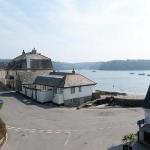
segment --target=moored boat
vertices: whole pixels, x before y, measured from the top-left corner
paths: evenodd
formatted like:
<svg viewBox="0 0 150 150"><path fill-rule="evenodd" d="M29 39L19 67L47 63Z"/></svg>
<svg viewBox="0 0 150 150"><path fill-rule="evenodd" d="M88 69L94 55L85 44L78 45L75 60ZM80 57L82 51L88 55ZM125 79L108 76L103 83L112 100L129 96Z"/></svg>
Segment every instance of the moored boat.
<svg viewBox="0 0 150 150"><path fill-rule="evenodd" d="M139 73L138 75L144 76L146 74L144 73Z"/></svg>

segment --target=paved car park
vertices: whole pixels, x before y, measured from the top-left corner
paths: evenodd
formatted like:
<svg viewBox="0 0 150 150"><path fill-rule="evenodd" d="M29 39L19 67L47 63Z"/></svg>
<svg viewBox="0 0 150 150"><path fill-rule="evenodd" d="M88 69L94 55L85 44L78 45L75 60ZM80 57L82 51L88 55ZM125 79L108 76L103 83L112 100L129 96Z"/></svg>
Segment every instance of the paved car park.
<svg viewBox="0 0 150 150"><path fill-rule="evenodd" d="M136 122L144 117L144 112L142 108L121 108L99 109L83 109L77 110L74 108L69 108L57 107L51 104L45 104L43 105L32 101L24 97L17 93L13 92L2 92L0 95L0 99L4 100L4 106L0 111L0 115L7 125L8 133L8 139L3 149L4 150L62 150L119 150L122 136L130 132L137 132L138 128ZM139 150L142 148L138 147Z"/></svg>

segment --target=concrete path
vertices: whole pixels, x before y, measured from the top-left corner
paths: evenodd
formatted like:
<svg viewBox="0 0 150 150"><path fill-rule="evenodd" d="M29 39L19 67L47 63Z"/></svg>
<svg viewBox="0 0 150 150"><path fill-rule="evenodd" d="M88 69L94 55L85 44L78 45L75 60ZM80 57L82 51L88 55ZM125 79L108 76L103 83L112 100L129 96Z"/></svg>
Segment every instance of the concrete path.
<svg viewBox="0 0 150 150"><path fill-rule="evenodd" d="M116 150L120 148L121 139L123 135L131 132L135 132L139 129L136 124L137 120L144 118L144 111L140 108L134 108L130 109L124 108L100 109L95 109L93 110L89 109L85 109L77 110L70 108L57 108L50 104L46 104L42 105L25 98L20 95L16 93L0 93L0 99L4 99L4 106L0 113L3 120L7 123L8 135L8 140L6 144L3 148L3 150L61 150ZM143 150L145 149L142 147Z"/></svg>

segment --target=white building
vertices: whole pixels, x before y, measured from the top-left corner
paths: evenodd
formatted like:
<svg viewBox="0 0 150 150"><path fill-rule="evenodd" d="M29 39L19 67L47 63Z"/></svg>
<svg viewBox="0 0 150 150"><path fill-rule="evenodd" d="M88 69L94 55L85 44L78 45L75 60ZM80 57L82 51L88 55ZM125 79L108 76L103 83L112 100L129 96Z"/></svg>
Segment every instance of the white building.
<svg viewBox="0 0 150 150"><path fill-rule="evenodd" d="M147 93L147 94L144 101L144 108L145 114L145 118L141 120L139 120L137 124L139 125L138 139L140 143L145 144L149 146L150 146L150 86Z"/></svg>
<svg viewBox="0 0 150 150"><path fill-rule="evenodd" d="M91 98L94 86L97 84L84 76L80 74L75 73L74 69L72 72L73 73L59 72L51 72L50 75L43 75L37 76L37 77L33 83L32 85L26 84L22 85L22 89L21 93L37 101L42 103L46 102L50 102L50 101L56 104L68 106L77 106L87 101L91 100Z"/></svg>

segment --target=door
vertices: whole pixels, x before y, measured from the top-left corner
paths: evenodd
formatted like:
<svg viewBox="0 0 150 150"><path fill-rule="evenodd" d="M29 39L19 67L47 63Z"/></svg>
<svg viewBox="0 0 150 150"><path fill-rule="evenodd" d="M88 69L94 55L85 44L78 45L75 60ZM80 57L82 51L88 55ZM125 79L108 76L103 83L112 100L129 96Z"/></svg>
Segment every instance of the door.
<svg viewBox="0 0 150 150"><path fill-rule="evenodd" d="M144 142L148 143L149 145L150 143L150 133L148 132L144 132Z"/></svg>

